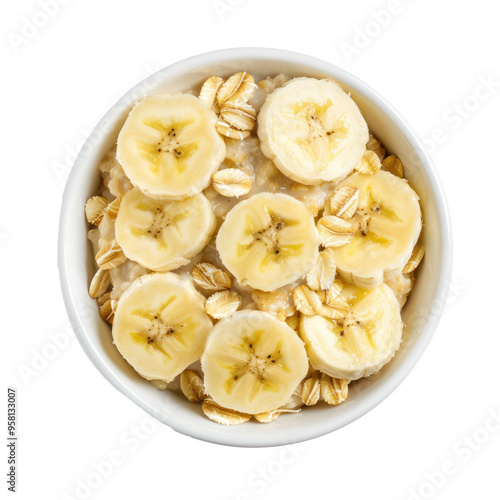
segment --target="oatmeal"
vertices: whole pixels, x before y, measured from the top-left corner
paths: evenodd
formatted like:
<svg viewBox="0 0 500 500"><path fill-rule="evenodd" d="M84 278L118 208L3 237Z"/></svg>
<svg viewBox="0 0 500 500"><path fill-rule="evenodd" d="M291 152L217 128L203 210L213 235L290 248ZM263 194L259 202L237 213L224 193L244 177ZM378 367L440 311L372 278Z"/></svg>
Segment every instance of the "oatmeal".
<svg viewBox="0 0 500 500"><path fill-rule="evenodd" d="M253 419L266 424L285 414L319 404L335 406L347 400L349 383L375 373L393 358L402 340L401 310L410 294L425 249L419 239L422 223L418 197L404 177L404 165L372 135L357 105L335 80L276 75L256 81L244 70L227 78L216 75L201 83L195 95L149 96L135 106L117 137L117 147L106 154L98 167L102 178L101 190L86 203L85 215L92 226L88 234L97 268L88 293L96 299L102 319L111 324L114 344L129 364L156 388L180 391L191 403L200 404L207 418L224 425L238 425Z"/></svg>

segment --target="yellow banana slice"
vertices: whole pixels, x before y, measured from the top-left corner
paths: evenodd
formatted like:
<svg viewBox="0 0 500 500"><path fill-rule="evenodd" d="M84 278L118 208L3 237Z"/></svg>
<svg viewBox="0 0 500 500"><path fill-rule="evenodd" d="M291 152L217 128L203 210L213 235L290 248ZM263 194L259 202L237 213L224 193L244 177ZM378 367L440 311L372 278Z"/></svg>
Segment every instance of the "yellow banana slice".
<svg viewBox="0 0 500 500"><path fill-rule="evenodd" d="M399 303L392 290L387 285L383 284L369 292L352 285L347 285L342 293L349 303L349 311L343 313L343 317L337 320L329 319L319 315L311 316L302 315L300 322L300 336L304 340L309 359L312 367L335 378L354 380L368 376L378 371L393 358L400 345L402 334L402 324Z"/></svg>
<svg viewBox="0 0 500 500"><path fill-rule="evenodd" d="M331 79L297 78L288 82L268 96L258 116L258 133L263 153L270 158L285 175L298 182L305 184L318 184L328 181L340 180L350 173L362 158L369 135L367 125L356 104L337 82Z"/></svg>
<svg viewBox="0 0 500 500"><path fill-rule="evenodd" d="M113 340L120 353L125 359L140 375L149 380L159 380L170 381L192 363L198 360L202 354L207 336L212 326L212 322L204 310L204 297L194 289L191 283L172 273L161 274L157 273L141 277L132 284L120 298L114 317L112 330Z"/></svg>
<svg viewBox="0 0 500 500"><path fill-rule="evenodd" d="M138 188L134 188L125 195L121 203L116 222L115 228L116 240L128 258L151 270L158 271L170 271L187 264L191 258L204 248L210 239L215 229L216 221L210 202L202 193L181 201L173 200L163 201L152 199L144 195Z"/></svg>
<svg viewBox="0 0 500 500"><path fill-rule="evenodd" d="M147 97L133 108L119 134L117 148L117 157L127 175L134 185L150 197L161 199L182 199L199 193L209 185L212 174L218 169L225 156L225 145L215 128L216 116L200 99L188 94Z"/></svg>
<svg viewBox="0 0 500 500"><path fill-rule="evenodd" d="M355 229L355 233L348 243L339 247L332 248L337 269L343 280L353 283L363 288L370 289L397 277L410 257L421 231L421 215L418 196L406 181L386 171L380 171L373 175L358 173L353 174L338 186L337 191L347 186L359 188L359 199L356 212L349 222ZM330 201L335 195L335 190L327 202L324 215L328 216L332 215Z"/></svg>
<svg viewBox="0 0 500 500"><path fill-rule="evenodd" d="M285 404L292 395L295 389L308 372L308 362L303 343L292 329L264 311L238 311L230 317L219 321L212 330L202 357L202 369L205 375L205 388L209 395L222 407L250 414L257 414L275 409Z"/></svg>
<svg viewBox="0 0 500 500"><path fill-rule="evenodd" d="M290 196L282 194L260 193L238 204L229 212L219 231L216 241L217 249L224 264L236 277L242 285L249 285L259 290L270 291L294 281L305 274L314 264L318 256L318 236L311 213L305 205Z"/></svg>

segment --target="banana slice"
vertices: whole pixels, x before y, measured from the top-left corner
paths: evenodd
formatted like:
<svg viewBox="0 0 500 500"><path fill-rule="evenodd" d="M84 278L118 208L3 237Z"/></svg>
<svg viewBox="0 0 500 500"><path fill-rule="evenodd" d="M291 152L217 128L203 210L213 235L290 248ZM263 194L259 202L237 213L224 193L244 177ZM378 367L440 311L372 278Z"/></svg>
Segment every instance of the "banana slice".
<svg viewBox="0 0 500 500"><path fill-rule="evenodd" d="M142 193L138 188L134 188L125 195L121 203L116 222L115 228L116 240L128 258L151 270L158 271L170 271L187 264L191 258L204 248L210 239L216 227L216 221L210 201L202 194L198 194L190 198L180 201L172 200L162 201L149 198Z"/></svg>
<svg viewBox="0 0 500 500"><path fill-rule="evenodd" d="M114 343L123 357L141 376L149 380L159 380L170 381L192 363L198 360L202 354L207 336L212 326L212 322L204 310L204 297L196 291L191 283L172 273L161 274L156 273L141 277L132 284L120 298L114 317L112 331Z"/></svg>
<svg viewBox="0 0 500 500"><path fill-rule="evenodd" d="M410 257L421 231L421 215L418 196L406 181L388 172L380 171L373 175L358 173L352 175L339 185L337 189L347 186L359 188L359 200L356 212L349 222L355 227L355 234L348 244L333 248L335 264L341 277L347 282L354 283L360 287L370 289L397 277ZM330 201L335 194L335 190L327 202L324 215L328 216L332 215Z"/></svg>
<svg viewBox="0 0 500 500"><path fill-rule="evenodd" d="M129 179L148 196L159 199L182 199L199 193L209 185L211 176L219 167L225 156L225 144L215 128L216 116L202 101L191 95L180 94L169 96L153 96L147 97L133 108L118 136L117 157Z"/></svg>
<svg viewBox="0 0 500 500"><path fill-rule="evenodd" d="M292 329L266 312L245 310L238 312L216 324L211 333L201 360L203 371L205 375L205 388L215 402L223 407L249 414L257 414L275 409L285 404L308 371L308 362L304 344Z"/></svg>
<svg viewBox="0 0 500 500"><path fill-rule="evenodd" d="M290 196L282 194L261 193L236 205L228 214L218 233L216 246L223 263L236 277L242 285L249 285L259 290L270 291L294 281L306 273L314 264L318 256L319 239L312 215L305 205Z"/></svg>
<svg viewBox="0 0 500 500"><path fill-rule="evenodd" d="M308 316L302 315L300 323L300 336L304 340L309 358L312 367L335 378L354 380L368 376L378 371L393 358L400 345L402 336L402 324L399 304L392 290L384 283L370 292L348 284L342 295L347 298L350 308L338 321L319 316Z"/></svg>
<svg viewBox="0 0 500 500"><path fill-rule="evenodd" d="M347 176L361 160L369 137L367 124L355 102L343 90L338 83L331 79L297 78L290 81L268 96L258 116L258 133L263 153L270 158L285 175L298 182L311 185L329 181L339 180Z"/></svg>

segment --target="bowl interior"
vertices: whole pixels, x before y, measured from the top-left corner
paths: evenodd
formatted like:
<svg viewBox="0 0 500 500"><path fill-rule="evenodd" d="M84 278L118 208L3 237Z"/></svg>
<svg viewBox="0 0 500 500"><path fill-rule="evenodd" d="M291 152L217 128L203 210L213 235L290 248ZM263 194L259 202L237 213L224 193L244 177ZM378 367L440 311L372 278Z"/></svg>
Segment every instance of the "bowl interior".
<svg viewBox="0 0 500 500"><path fill-rule="evenodd" d="M443 256L449 256L448 231L442 197L430 166L412 133L387 103L351 75L332 65L300 54L264 49L233 49L201 55L178 63L151 76L119 100L100 122L83 147L68 181L64 197L61 218L59 260L64 297L70 318L78 338L93 363L114 386L152 415L178 431L197 438L223 444L245 446L269 446L297 442L333 431L361 416L382 401L407 375L428 343L441 312L450 264ZM402 346L391 363L374 376L350 384L348 401L336 407L318 405L296 414L285 414L273 423L265 425L250 422L240 426L228 427L215 424L202 415L201 407L188 402L182 395L157 389L137 375L113 346L109 326L100 319L96 303L88 296L87 289L94 272L93 258L86 237L88 229L83 210L85 201L97 191L100 181L97 167L100 160L116 141L118 132L132 106L145 95L196 90L206 78L214 74L225 77L243 69L258 77L284 73L290 76L335 77L358 104L371 130L391 154L396 154L403 162L405 175L420 197L424 221L423 236L426 247L426 256L419 268L415 286L403 311L403 318L406 325Z"/></svg>

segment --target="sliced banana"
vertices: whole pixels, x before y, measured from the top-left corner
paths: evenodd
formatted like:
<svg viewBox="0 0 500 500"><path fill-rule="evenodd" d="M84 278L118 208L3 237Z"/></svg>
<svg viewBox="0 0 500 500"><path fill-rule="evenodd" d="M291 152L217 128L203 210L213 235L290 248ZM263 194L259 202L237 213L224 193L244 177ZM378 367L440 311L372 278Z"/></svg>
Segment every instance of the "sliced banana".
<svg viewBox="0 0 500 500"><path fill-rule="evenodd" d="M215 128L216 116L200 99L188 94L148 96L133 108L118 136L117 157L127 175L134 185L150 197L161 199L182 199L199 193L209 185L212 174L218 169L225 156L225 144Z"/></svg>
<svg viewBox="0 0 500 500"><path fill-rule="evenodd" d="M256 414L273 410L285 404L308 371L308 362L304 344L292 329L266 312L245 310L238 312L216 324L211 333L201 360L206 390L216 403L226 408L249 414Z"/></svg>
<svg viewBox="0 0 500 500"><path fill-rule="evenodd" d="M198 360L202 354L207 336L212 326L212 322L204 310L204 297L194 289L191 283L172 273L156 273L141 277L126 290L119 300L113 321L112 333L114 343L123 357L140 375L149 380L159 380L170 381L192 363Z"/></svg>
<svg viewBox="0 0 500 500"><path fill-rule="evenodd" d="M128 258L151 270L158 271L168 271L176 269L184 265L208 243L216 227L216 220L210 202L202 193L181 201L173 200L163 201L152 199L144 195L138 188L134 188L125 195L121 203L115 226L116 240Z"/></svg>
<svg viewBox="0 0 500 500"><path fill-rule="evenodd" d="M305 274L314 264L318 256L319 237L314 224L314 219L305 205L290 196L282 194L261 193L236 205L228 214L218 233L216 245L223 263L242 285L249 285L259 290L270 291L290 283Z"/></svg>
<svg viewBox="0 0 500 500"><path fill-rule="evenodd" d="M354 237L345 245L333 248L335 264L342 279L366 289L371 289L398 276L407 262L419 237L422 225L419 197L406 181L385 171L380 171L372 175L357 173L352 175L339 185L337 190L349 186L357 187L359 191L358 207L354 215L349 221L355 228ZM333 216L329 201L327 201L324 216ZM330 196L335 197L335 190Z"/></svg>
<svg viewBox="0 0 500 500"><path fill-rule="evenodd" d="M334 320L319 316L302 316L300 323L300 336L304 340L309 358L312 367L332 377L341 379L354 380L371 375L379 370L392 359L400 345L402 336L402 324L399 304L392 290L387 285L383 284L369 292L352 285L347 285L343 292L349 304L349 311L345 313L341 319Z"/></svg>
<svg viewBox="0 0 500 500"><path fill-rule="evenodd" d="M369 135L367 125L357 105L333 79L295 78L268 96L258 116L258 133L263 153L275 162L276 166L287 176L296 181L305 184L319 184L325 181L333 181L342 179L350 173L362 158Z"/></svg>

